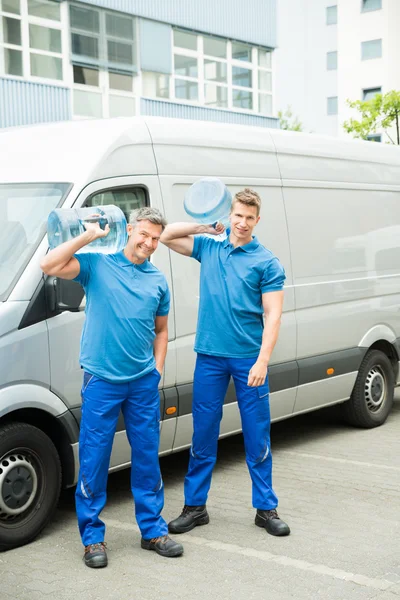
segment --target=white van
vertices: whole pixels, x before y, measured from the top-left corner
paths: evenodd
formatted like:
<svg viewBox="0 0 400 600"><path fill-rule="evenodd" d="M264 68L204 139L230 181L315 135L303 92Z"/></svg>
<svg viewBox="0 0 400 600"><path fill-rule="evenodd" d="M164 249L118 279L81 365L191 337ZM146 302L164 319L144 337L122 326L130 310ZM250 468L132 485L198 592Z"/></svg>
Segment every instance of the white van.
<svg viewBox="0 0 400 600"><path fill-rule="evenodd" d="M125 212L148 203L164 212L169 222L187 220L183 207L184 191L201 176L219 176L233 193L250 186L260 194L263 204L256 236L279 257L287 272L282 328L270 371L272 419L278 420L340 402L347 417L355 426L372 427L382 424L390 413L395 385L399 385L400 326L400 148L250 127L154 118L71 122L1 131L0 140L0 550L30 542L47 523L57 502L61 486L73 486L77 478L82 374L78 360L84 301L82 288L76 283L43 276L38 264L47 251L46 220L52 208L116 204ZM151 259L166 275L173 295L169 324L169 348L160 393L162 421L160 455L174 452L190 446L192 381L195 356L193 350L198 303L199 264L170 251L162 244ZM228 389L220 435L227 435L240 431L240 421L233 389ZM129 465L130 453L121 418L109 469L114 470Z"/></svg>

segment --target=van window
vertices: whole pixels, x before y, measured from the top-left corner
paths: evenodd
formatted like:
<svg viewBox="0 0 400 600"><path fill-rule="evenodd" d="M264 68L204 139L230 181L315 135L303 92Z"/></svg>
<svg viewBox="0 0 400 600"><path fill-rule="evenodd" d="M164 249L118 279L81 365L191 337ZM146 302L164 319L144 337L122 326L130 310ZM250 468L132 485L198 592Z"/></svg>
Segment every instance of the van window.
<svg viewBox="0 0 400 600"><path fill-rule="evenodd" d="M0 301L4 301L7 297L18 278L46 233L47 219L50 212L60 204L71 186L67 183L34 183L30 184L0 184Z"/></svg>
<svg viewBox="0 0 400 600"><path fill-rule="evenodd" d="M88 207L97 206L110 205L110 204L118 206L123 212L127 220L129 220L129 215L132 210L143 207L148 205L147 198L147 194L145 189L141 187L126 187L108 190L104 190L93 195L85 201L84 206Z"/></svg>

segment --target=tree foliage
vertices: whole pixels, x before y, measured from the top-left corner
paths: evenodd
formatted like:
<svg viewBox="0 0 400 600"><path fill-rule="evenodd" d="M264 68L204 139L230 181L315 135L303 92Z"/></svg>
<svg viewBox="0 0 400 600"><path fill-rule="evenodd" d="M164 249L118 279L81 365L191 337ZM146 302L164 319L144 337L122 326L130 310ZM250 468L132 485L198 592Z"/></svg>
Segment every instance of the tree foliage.
<svg viewBox="0 0 400 600"><path fill-rule="evenodd" d="M294 116L292 110L290 106L288 106L285 112L278 111L278 117L280 120L280 129L285 130L297 131L302 132L302 124L298 118Z"/></svg>
<svg viewBox="0 0 400 600"><path fill-rule="evenodd" d="M372 134L376 133L377 129L382 129L385 133L392 144L400 145L400 92L394 90L384 94L376 94L372 99L364 101L347 101L348 106L359 111L360 115L360 121L352 118L343 123L343 128L357 138L366 139ZM394 126L395 128L395 140L389 130Z"/></svg>

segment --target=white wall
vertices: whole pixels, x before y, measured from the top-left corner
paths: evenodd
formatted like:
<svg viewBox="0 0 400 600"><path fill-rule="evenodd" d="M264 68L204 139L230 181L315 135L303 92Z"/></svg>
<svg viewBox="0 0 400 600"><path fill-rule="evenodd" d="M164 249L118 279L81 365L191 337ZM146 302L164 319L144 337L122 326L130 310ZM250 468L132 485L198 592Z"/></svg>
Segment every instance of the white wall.
<svg viewBox="0 0 400 600"><path fill-rule="evenodd" d="M393 0L383 0L383 9L367 12L360 12L360 0L338 0L338 46L339 50L338 71L339 119L339 136L347 136L342 127L343 121L351 117L357 118L360 114L346 106L346 99L357 100L362 100L362 89L381 87L383 92L388 91L389 79L388 75L389 55L387 26L388 20L387 4ZM382 59L361 60L361 42L382 39Z"/></svg>
<svg viewBox="0 0 400 600"><path fill-rule="evenodd" d="M347 136L342 127L342 122L352 117L356 118L360 115L346 106L346 99L361 100L363 89L382 87L383 94L393 89L400 90L400 0L382 0L382 9L368 12L361 12L361 0L278 0L278 47L276 51L276 108L282 110L291 105L294 113L303 122L304 130L330 135ZM382 58L361 61L361 42L382 38ZM326 71L326 52L338 50L338 71ZM338 6L338 24L326 26L326 6ZM327 97L338 96L338 116L327 116Z"/></svg>
<svg viewBox="0 0 400 600"><path fill-rule="evenodd" d="M326 71L326 52L337 50L337 25L326 25L326 7L335 4L336 0L278 0L278 17L277 36L278 47L275 53L276 77L276 110L284 110L291 104L294 113L303 122L303 130L334 135L337 129L337 116L327 116L327 97L337 96L337 71Z"/></svg>

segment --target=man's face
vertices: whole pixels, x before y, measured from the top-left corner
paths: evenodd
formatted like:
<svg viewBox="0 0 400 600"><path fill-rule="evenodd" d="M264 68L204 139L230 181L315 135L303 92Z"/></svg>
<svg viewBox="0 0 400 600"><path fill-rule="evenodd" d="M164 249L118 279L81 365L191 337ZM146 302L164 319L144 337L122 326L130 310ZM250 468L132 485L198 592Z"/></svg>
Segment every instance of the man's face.
<svg viewBox="0 0 400 600"><path fill-rule="evenodd" d="M238 201L236 201L232 206L230 217L231 227L231 231L238 239L246 239L251 237L253 230L260 218L257 214L257 206L248 206Z"/></svg>
<svg viewBox="0 0 400 600"><path fill-rule="evenodd" d="M129 235L127 246L128 251L132 253L134 257L141 262L149 258L157 248L162 231L162 226L151 222L148 220L141 220L134 226L128 224L127 230Z"/></svg>

